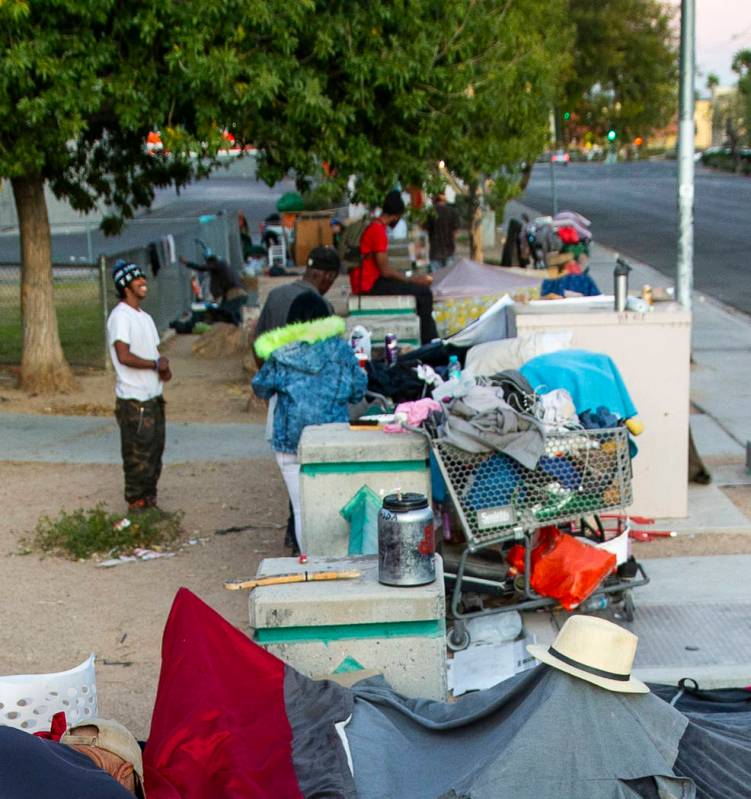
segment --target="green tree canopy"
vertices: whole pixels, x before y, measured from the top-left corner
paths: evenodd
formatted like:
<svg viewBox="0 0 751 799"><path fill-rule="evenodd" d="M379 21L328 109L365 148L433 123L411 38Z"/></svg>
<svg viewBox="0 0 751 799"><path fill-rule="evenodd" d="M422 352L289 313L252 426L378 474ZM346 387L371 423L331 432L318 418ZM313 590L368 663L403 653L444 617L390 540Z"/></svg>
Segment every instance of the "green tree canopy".
<svg viewBox="0 0 751 799"><path fill-rule="evenodd" d="M737 90L738 94L738 109L740 120L738 133L747 145L751 145L751 49L746 48L735 53L732 63L732 69L738 76Z"/></svg>
<svg viewBox="0 0 751 799"><path fill-rule="evenodd" d="M596 136L602 136L611 128L616 130L619 140L627 142L638 136L646 136L655 128L666 124L677 112L677 43L672 8L657 0L569 0L570 18L576 30L573 64L567 79L560 106L571 113L575 121L571 129L592 131Z"/></svg>
<svg viewBox="0 0 751 799"><path fill-rule="evenodd" d="M11 179L21 232L23 341L20 385L32 391L69 388L73 381L60 347L52 295L49 227L43 192L45 182L76 209L86 211L102 199L113 212L105 223L113 230L139 207L151 204L155 186L180 185L210 170L212 157L221 143L222 125L237 108L248 114L264 107L288 84L295 65L289 54L292 38L311 6L310 0L265 0L184 2L171 0L5 0L0 3L0 178ZM149 156L144 149L146 133L155 125L162 128L171 156L163 158ZM242 23L252 19L252 33Z"/></svg>
<svg viewBox="0 0 751 799"><path fill-rule="evenodd" d="M441 158L466 182L513 167L542 148L547 112L564 58L563 0L372 0L366 4L339 0L5 0L0 3L0 177L11 179L21 229L23 346L21 382L29 390L63 389L72 382L58 340L52 295L49 227L43 193L44 182L78 209L86 211L102 199L112 211L106 223L111 230L152 201L155 186L180 185L209 172L226 126L243 142L256 144L261 154L259 174L270 183L292 170L304 179L325 159L335 168L340 183L356 174L360 198L376 202L394 182L423 181ZM157 158L144 152L145 136L157 126L171 155Z"/></svg>
<svg viewBox="0 0 751 799"><path fill-rule="evenodd" d="M339 0L318 2L294 48L298 69L294 81L304 95L304 104L298 96L277 96L269 109L279 128L259 129L256 120L246 118L240 128L243 136L259 143L263 152L260 174L270 181L279 178L293 165L299 174L307 174L321 158L333 165L341 178L357 174L359 197L376 202L395 180L421 182L440 159L461 176L490 172L540 152L559 70L566 59L564 0L517 0L501 4L493 0L376 0L360 4Z"/></svg>
<svg viewBox="0 0 751 799"><path fill-rule="evenodd" d="M243 135L260 143L263 152L260 174L268 180L278 179L292 165L299 174L310 174L316 159L324 159L336 169L340 182L356 174L358 198L375 203L394 182L422 184L434 174L439 161L466 184L479 184L484 176L498 175L496 186L506 185L504 175L515 185L519 163L536 158L546 143L549 115L571 39L565 18L565 0L521 0L500 4L494 0L376 0L365 4L332 0L318 3L294 51L299 68L294 81L305 88L305 106L290 97L277 97L273 104L272 118L283 121L278 130L258 131L252 118L246 120Z"/></svg>

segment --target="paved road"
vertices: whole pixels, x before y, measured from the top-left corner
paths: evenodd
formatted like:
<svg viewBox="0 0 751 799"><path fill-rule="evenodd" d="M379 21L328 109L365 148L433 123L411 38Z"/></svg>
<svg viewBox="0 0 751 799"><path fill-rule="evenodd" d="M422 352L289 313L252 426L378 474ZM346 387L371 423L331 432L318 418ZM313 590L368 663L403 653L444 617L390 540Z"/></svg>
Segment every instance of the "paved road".
<svg viewBox="0 0 751 799"><path fill-rule="evenodd" d="M677 235L676 185L677 167L675 162L636 162L612 165L576 163L556 168L559 207L577 210L593 220L593 232L597 240L653 266L670 277L675 272ZM751 310L751 179L711 171L697 165L695 215L695 288L748 314ZM537 163L522 201L546 214L552 210L549 166Z"/></svg>
<svg viewBox="0 0 751 799"><path fill-rule="evenodd" d="M177 235L187 230L194 230L196 218L224 210L230 212L240 210L244 212L255 240L259 237L258 224L275 209L276 200L285 192L294 189L293 181L285 180L271 187L255 179L252 165L243 161L230 173L222 169L209 179L197 182L180 190L179 194L173 189L157 190L151 212L141 212L137 218L128 224L119 236L106 237L97 228L91 232L91 249L95 255L116 253L143 246L168 233ZM65 263L87 258L88 245L86 231L74 232L69 226L64 233L53 234L53 259ZM0 237L0 263L18 263L20 250L18 236L6 234Z"/></svg>

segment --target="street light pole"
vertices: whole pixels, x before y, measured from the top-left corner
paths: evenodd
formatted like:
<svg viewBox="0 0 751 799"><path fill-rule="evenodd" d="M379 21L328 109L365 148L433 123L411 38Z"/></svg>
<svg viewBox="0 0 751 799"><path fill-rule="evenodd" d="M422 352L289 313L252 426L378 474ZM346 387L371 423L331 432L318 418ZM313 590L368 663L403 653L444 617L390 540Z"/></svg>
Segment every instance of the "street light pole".
<svg viewBox="0 0 751 799"><path fill-rule="evenodd" d="M556 216L558 212L558 202L557 187L555 171L555 162L553 161L553 157L551 154L550 165L550 180L551 188L552 210L552 216Z"/></svg>
<svg viewBox="0 0 751 799"><path fill-rule="evenodd" d="M676 285L678 302L686 309L690 310L693 285L693 248L694 168L694 111L695 99L694 95L695 57L695 9L694 0L681 0L680 78L680 104L678 160L678 200L679 220Z"/></svg>

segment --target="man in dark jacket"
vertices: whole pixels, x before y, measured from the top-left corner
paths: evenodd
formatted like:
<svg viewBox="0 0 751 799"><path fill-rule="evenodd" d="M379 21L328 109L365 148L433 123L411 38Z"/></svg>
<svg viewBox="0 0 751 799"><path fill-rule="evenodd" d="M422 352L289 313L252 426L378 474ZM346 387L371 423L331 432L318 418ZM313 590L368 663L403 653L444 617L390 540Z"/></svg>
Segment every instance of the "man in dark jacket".
<svg viewBox="0 0 751 799"><path fill-rule="evenodd" d="M240 325L242 321L242 307L247 303L247 294L237 273L225 260L218 258L214 255L208 255L204 265L193 263L183 256L180 257L180 262L189 268L199 272L208 272L210 276L210 290L212 297L220 303L219 308L220 320L236 325Z"/></svg>
<svg viewBox="0 0 751 799"><path fill-rule="evenodd" d="M445 194L439 193L434 198L434 204L432 212L427 221L426 225L429 241L429 255L431 272L450 265L455 252L455 238L459 225L459 219L455 208L447 204Z"/></svg>
<svg viewBox="0 0 751 799"><path fill-rule="evenodd" d="M322 298L329 291L340 271L341 261L335 249L328 246L319 246L310 251L306 264L306 269L301 279L275 288L268 295L256 324L254 339L273 329L289 324L289 311L294 301L302 294L310 293ZM323 300L328 310L328 315L333 315L333 309L328 301ZM256 360L260 368L261 362L256 354Z"/></svg>

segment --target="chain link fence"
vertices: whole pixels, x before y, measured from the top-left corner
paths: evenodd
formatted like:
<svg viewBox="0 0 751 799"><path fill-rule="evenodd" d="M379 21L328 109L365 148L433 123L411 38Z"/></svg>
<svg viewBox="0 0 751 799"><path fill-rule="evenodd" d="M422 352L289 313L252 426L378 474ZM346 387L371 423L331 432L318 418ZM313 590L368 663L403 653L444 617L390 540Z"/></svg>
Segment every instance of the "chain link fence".
<svg viewBox="0 0 751 799"><path fill-rule="evenodd" d="M54 298L62 347L68 362L74 366L102 368L107 366L106 318L118 300L111 278L112 267L117 259L122 258L140 265L149 279L149 293L142 306L153 317L160 334L167 330L172 322L191 313L193 294L192 278L196 277L204 297L208 296L208 274L194 272L178 262L181 255L201 265L210 253L227 260L234 268L241 270L243 262L237 215L222 212L189 219L138 220L130 225L131 240L136 237L142 241L138 245L101 255L93 264L86 253L91 253L91 234L77 231L73 236L80 238L84 248L80 254L69 255L78 245L53 234L53 276ZM0 262L0 364L20 364L22 339L20 292L21 268L19 263ZM63 252L66 256L66 263L59 260Z"/></svg>
<svg viewBox="0 0 751 799"><path fill-rule="evenodd" d="M53 289L60 336L66 357L71 364L78 366L104 366L104 336L103 283L100 266L93 264L53 264ZM22 339L20 290L21 272L19 264L0 264L0 364L20 364Z"/></svg>

